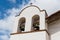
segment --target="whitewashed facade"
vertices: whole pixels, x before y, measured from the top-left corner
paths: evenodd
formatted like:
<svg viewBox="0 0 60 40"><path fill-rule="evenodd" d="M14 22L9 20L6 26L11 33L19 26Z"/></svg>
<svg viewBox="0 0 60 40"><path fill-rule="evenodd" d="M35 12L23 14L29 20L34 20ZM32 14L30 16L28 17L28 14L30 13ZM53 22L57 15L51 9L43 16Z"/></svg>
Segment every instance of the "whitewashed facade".
<svg viewBox="0 0 60 40"><path fill-rule="evenodd" d="M16 15L16 20L14 20L16 24L15 25L13 28L11 35L10 40L59 40L60 38L60 18L60 13L57 14L59 14L59 15L56 15L59 16L59 17L57 17L53 16L56 14L54 14L48 17L45 10L41 10L38 6L32 5L25 7L20 13L17 17ZM22 30L18 28L21 28L22 23L24 27L24 31L22 28L23 31L20 31ZM36 26L36 25L35 24L36 24L38 24L38 28L35 29L33 26L33 25ZM34 25L34 21L35 22L37 23L35 23ZM53 20L53 18L54 18L54 19ZM34 20L33 21L33 19L34 19ZM36 21L37 20L39 21Z"/></svg>

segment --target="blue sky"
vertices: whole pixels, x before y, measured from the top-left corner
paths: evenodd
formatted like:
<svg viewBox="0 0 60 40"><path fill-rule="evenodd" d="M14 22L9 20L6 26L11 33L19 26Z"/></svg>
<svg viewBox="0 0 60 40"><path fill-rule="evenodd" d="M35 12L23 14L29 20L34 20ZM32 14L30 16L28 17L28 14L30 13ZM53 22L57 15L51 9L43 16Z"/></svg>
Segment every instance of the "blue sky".
<svg viewBox="0 0 60 40"><path fill-rule="evenodd" d="M30 0L0 0L0 40L9 40L10 37L10 31L11 30L10 27L8 25L10 25L11 23L8 21L9 17L12 17L13 14L15 16L13 13L17 13L22 8L22 4L24 6L29 3ZM11 19L10 21L13 20ZM17 12L14 12L17 11ZM14 10L16 10L14 11ZM19 9L19 10L18 10ZM10 11L11 11L11 12ZM12 12L13 11L13 12ZM12 13L11 12L12 12ZM9 23L8 23L9 22Z"/></svg>
<svg viewBox="0 0 60 40"><path fill-rule="evenodd" d="M37 6L41 9L45 9L46 10L48 15L50 15L59 10L60 10L60 0L0 0L0 40L9 40L10 36L10 32L12 31L12 28L14 25L15 16L18 15L22 8L28 4L28 6L30 2L34 3L32 4Z"/></svg>
<svg viewBox="0 0 60 40"><path fill-rule="evenodd" d="M15 8L19 8L19 4L20 6L24 3L22 2L25 2L25 6L29 1L30 0L13 0L15 1L9 0L0 0L0 19L4 19L5 18L4 14L6 14L8 16L10 15L5 12L7 11L5 10L10 9L14 7Z"/></svg>

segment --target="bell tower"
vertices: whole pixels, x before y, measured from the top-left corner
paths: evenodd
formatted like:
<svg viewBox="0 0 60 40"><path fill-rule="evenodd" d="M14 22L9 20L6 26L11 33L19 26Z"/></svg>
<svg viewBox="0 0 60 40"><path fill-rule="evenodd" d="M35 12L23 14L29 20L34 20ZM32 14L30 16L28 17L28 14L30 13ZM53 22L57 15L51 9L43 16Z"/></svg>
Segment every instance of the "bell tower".
<svg viewBox="0 0 60 40"><path fill-rule="evenodd" d="M16 23L11 34L11 36L10 40L50 40L48 39L49 35L47 28L48 30L47 25L47 24L45 20L45 19L47 15L46 14L46 10L41 10L38 6L34 5L31 3L30 5L25 7L26 8L23 8L19 14L19 15L16 16L16 18L15 23Z"/></svg>

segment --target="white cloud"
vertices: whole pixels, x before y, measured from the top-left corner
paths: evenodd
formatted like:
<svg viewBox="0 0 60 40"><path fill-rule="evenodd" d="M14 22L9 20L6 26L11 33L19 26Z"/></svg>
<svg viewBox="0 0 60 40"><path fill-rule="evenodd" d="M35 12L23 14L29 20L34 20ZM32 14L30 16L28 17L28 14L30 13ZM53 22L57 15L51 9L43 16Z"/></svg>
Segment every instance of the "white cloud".
<svg viewBox="0 0 60 40"><path fill-rule="evenodd" d="M10 13L10 16L9 17L4 19L5 20L0 20L0 29L6 29L11 30L12 26L14 26L14 21L15 17L20 11L20 9L12 8L13 9L9 9L9 10L5 12Z"/></svg>
<svg viewBox="0 0 60 40"><path fill-rule="evenodd" d="M60 10L60 0L34 0L35 3L33 4L37 4L40 8L41 9L45 9L47 11L48 15L50 15L55 12L59 10Z"/></svg>
<svg viewBox="0 0 60 40"><path fill-rule="evenodd" d="M8 36L6 35L2 35L4 36L0 36L0 39L5 40L9 40Z"/></svg>
<svg viewBox="0 0 60 40"><path fill-rule="evenodd" d="M9 40L10 36L9 38L9 34L10 34L8 30L0 29L0 40Z"/></svg>
<svg viewBox="0 0 60 40"><path fill-rule="evenodd" d="M20 8L11 8L13 9L9 9L8 8L7 13L9 13L14 16L19 14L20 10Z"/></svg>

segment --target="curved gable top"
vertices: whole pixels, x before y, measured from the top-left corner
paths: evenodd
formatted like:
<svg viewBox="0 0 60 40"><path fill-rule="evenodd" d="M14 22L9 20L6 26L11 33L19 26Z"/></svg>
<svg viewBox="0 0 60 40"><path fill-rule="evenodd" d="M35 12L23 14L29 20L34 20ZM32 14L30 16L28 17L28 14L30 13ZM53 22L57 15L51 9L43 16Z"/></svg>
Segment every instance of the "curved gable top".
<svg viewBox="0 0 60 40"><path fill-rule="evenodd" d="M42 9L44 10L39 10L41 9L37 6L35 5L32 5L28 6L21 10L19 14L16 16L20 16L21 13L28 8L32 7L37 9L41 12L45 11L45 17L47 17L48 16L46 10Z"/></svg>

